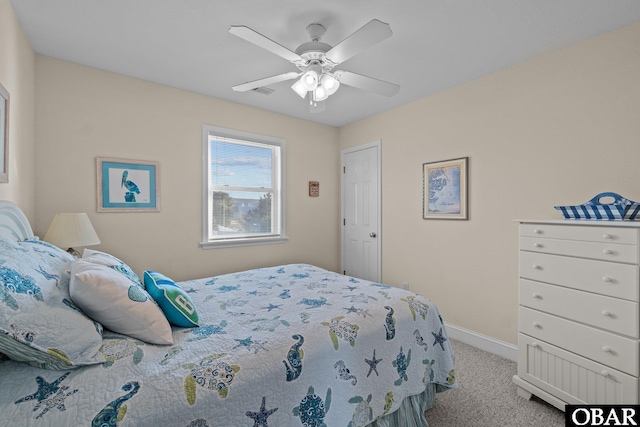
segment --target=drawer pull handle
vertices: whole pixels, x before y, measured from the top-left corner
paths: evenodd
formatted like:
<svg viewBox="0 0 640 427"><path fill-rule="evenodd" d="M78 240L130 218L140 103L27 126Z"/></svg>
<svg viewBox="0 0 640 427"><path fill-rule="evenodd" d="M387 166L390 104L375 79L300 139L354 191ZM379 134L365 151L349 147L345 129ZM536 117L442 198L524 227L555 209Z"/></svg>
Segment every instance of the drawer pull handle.
<svg viewBox="0 0 640 427"><path fill-rule="evenodd" d="M533 267L533 269L538 270L542 270L542 266L535 264L531 267Z"/></svg>
<svg viewBox="0 0 640 427"><path fill-rule="evenodd" d="M613 239L613 235L609 234L603 234L603 238L608 240L612 240Z"/></svg>
<svg viewBox="0 0 640 427"><path fill-rule="evenodd" d="M536 248L543 248L543 245L540 243L535 243L532 245Z"/></svg>
<svg viewBox="0 0 640 427"><path fill-rule="evenodd" d="M612 349L608 346L603 346L602 349L603 352L608 353L612 353Z"/></svg>
<svg viewBox="0 0 640 427"><path fill-rule="evenodd" d="M540 324L537 322L533 322L532 325L535 328L541 329L542 328L541 324Z"/></svg>
<svg viewBox="0 0 640 427"><path fill-rule="evenodd" d="M608 255L613 255L616 253L612 250L608 249L604 249L603 252L603 254Z"/></svg>
<svg viewBox="0 0 640 427"><path fill-rule="evenodd" d="M607 317L612 317L612 313L611 312L607 310L604 310L600 313L604 316Z"/></svg>
<svg viewBox="0 0 640 427"><path fill-rule="evenodd" d="M531 347L536 348L534 349L539 349L540 347L540 346L537 342L533 342L531 345Z"/></svg>
<svg viewBox="0 0 640 427"><path fill-rule="evenodd" d="M610 277L606 276L605 275L602 279L603 282L608 283L612 283L613 281L614 280Z"/></svg>
<svg viewBox="0 0 640 427"><path fill-rule="evenodd" d="M535 299L542 299L542 296L541 295L537 293L533 293L532 296Z"/></svg>
<svg viewBox="0 0 640 427"><path fill-rule="evenodd" d="M534 234L543 234L543 231L539 229L535 229L533 230Z"/></svg>
<svg viewBox="0 0 640 427"><path fill-rule="evenodd" d="M601 375L605 377L609 377L610 374L609 373L607 370L602 370L601 373Z"/></svg>

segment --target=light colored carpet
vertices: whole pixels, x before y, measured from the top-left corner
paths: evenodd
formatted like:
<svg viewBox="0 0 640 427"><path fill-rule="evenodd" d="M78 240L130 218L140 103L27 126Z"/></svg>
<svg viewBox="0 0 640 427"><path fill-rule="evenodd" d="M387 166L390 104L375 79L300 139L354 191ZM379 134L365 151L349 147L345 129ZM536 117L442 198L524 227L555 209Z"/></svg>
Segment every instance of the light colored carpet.
<svg viewBox="0 0 640 427"><path fill-rule="evenodd" d="M430 427L534 427L564 427L564 412L534 397L528 401L518 396L511 377L517 373L517 363L457 341L451 340L455 356L456 379L460 388L436 394L436 406L425 413Z"/></svg>

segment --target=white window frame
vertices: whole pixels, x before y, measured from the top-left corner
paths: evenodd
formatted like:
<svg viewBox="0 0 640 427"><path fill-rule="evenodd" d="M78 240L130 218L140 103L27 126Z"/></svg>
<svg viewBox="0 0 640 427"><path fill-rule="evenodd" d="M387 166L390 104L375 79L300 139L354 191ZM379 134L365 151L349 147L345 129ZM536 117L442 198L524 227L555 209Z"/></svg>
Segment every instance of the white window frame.
<svg viewBox="0 0 640 427"><path fill-rule="evenodd" d="M286 157L285 140L278 138L207 125L203 125L202 138L203 143L202 162L203 180L202 184L203 192L202 201L203 205L202 212L202 241L199 247L206 249L283 243L287 240L286 233L285 173ZM273 186L272 190L274 197L272 201L276 205L272 215L272 224L277 230L273 234L237 237L225 236L214 238L210 235L210 228L212 223L211 198L216 187L211 184L211 157L209 140L210 136L235 140L243 142L281 147L279 158L274 158Z"/></svg>

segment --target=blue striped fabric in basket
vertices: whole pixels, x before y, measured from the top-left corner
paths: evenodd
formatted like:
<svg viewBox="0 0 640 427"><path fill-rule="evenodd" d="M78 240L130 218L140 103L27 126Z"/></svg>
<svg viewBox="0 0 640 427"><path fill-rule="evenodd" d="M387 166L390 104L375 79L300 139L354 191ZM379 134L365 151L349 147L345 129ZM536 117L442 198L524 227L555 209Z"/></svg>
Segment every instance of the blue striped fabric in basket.
<svg viewBox="0 0 640 427"><path fill-rule="evenodd" d="M605 192L597 195L592 199L584 204L572 206L555 206L555 209L560 210L566 219L608 220L635 220L640 212L640 204L622 197L616 193L609 192ZM611 197L615 200L611 203L601 203L600 200L605 197Z"/></svg>

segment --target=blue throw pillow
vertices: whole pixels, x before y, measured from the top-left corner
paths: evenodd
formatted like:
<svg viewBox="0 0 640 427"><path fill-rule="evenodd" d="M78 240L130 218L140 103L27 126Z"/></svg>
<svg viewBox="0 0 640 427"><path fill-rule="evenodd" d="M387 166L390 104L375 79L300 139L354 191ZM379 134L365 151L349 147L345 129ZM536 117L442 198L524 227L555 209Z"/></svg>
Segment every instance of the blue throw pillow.
<svg viewBox="0 0 640 427"><path fill-rule="evenodd" d="M199 318L193 302L186 292L181 288L172 280L165 276L155 271L148 270L144 272L144 285L147 291L158 304L171 324L183 327L197 327Z"/></svg>

